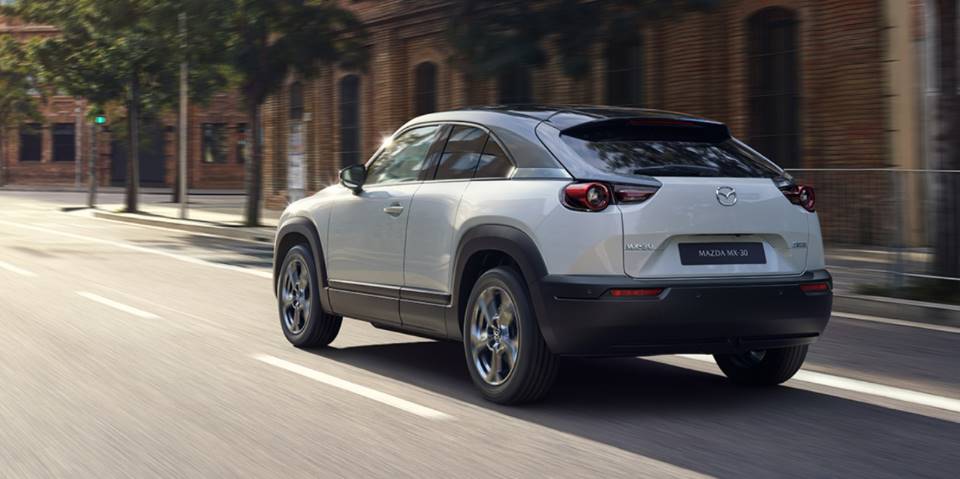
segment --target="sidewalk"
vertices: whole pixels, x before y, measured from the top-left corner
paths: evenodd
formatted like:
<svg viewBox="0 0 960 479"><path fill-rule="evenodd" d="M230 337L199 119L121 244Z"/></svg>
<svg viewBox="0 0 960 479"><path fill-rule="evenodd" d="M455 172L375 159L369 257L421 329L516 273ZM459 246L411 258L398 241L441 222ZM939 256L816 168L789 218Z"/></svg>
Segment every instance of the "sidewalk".
<svg viewBox="0 0 960 479"><path fill-rule="evenodd" d="M205 197L191 197L188 205L186 219L181 219L179 204L163 201L145 201L141 200L138 213L123 213L123 203L109 203L99 205L93 212L94 217L150 226L162 227L245 240L272 243L281 212L280 210L261 209L261 227L246 227L243 223L244 204L242 196L212 195Z"/></svg>

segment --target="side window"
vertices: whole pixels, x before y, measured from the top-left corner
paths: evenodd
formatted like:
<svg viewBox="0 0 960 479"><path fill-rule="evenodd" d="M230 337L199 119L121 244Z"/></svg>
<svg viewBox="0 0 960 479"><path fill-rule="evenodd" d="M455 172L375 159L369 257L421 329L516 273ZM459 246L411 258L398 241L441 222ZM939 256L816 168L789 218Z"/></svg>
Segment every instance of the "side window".
<svg viewBox="0 0 960 479"><path fill-rule="evenodd" d="M465 126L455 126L452 130L441 157L436 176L436 180L463 179L468 179L472 178L479 162L484 145L487 140L487 135L484 131L477 128Z"/></svg>
<svg viewBox="0 0 960 479"><path fill-rule="evenodd" d="M381 153L368 168L366 185L381 184L387 184L417 181L423 168L427 166L427 155L440 126L428 126L408 130L397 138L387 147Z"/></svg>
<svg viewBox="0 0 960 479"><path fill-rule="evenodd" d="M496 141L491 138L486 144L474 177L477 178L505 178L511 173L513 166L506 153Z"/></svg>

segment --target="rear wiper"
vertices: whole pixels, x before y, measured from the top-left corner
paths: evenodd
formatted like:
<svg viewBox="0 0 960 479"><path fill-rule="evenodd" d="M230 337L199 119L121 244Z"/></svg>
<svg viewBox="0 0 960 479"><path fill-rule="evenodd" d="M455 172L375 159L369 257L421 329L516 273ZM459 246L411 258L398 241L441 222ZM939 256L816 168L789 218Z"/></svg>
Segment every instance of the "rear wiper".
<svg viewBox="0 0 960 479"><path fill-rule="evenodd" d="M648 175L652 176L661 175L681 175L704 176L714 176L718 174L720 170L716 167L697 165L670 164L668 165L651 166L634 169L633 173L639 175Z"/></svg>

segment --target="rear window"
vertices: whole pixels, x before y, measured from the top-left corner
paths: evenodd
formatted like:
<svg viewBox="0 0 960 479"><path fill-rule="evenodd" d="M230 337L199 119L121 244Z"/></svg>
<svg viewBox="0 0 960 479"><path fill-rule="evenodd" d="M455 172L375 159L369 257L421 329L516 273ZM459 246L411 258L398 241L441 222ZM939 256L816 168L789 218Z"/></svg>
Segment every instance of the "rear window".
<svg viewBox="0 0 960 479"><path fill-rule="evenodd" d="M725 126L719 124L676 121L648 120L617 120L597 122L571 128L563 132L562 138L584 161L605 172L624 176L675 176L776 178L784 174L768 160L731 137Z"/></svg>

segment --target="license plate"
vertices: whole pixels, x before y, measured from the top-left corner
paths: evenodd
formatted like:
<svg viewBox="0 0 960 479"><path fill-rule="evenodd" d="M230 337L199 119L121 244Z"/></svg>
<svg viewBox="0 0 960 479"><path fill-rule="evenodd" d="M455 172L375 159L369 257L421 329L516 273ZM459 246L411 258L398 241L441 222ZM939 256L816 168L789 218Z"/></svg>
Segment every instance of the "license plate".
<svg viewBox="0 0 960 479"><path fill-rule="evenodd" d="M735 264L766 264L766 259L762 243L736 242L738 243L679 243L679 252L682 265L712 265Z"/></svg>

